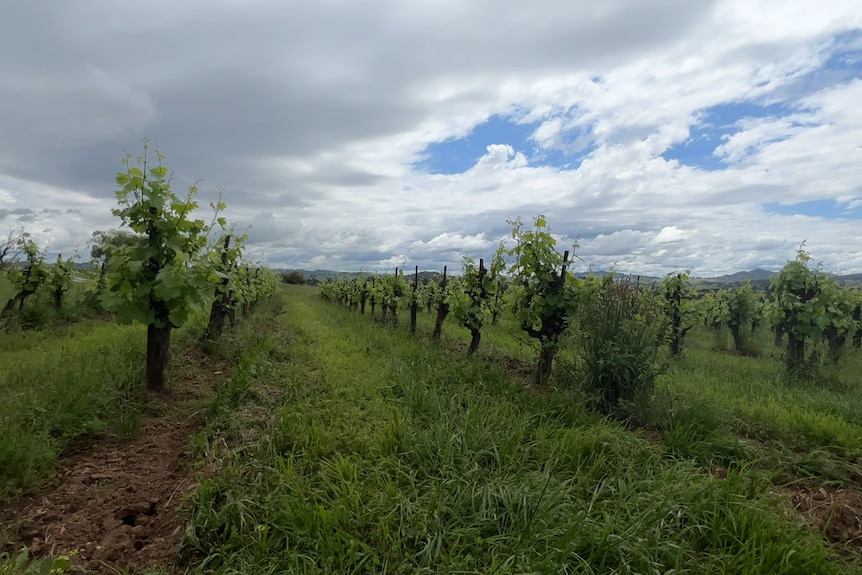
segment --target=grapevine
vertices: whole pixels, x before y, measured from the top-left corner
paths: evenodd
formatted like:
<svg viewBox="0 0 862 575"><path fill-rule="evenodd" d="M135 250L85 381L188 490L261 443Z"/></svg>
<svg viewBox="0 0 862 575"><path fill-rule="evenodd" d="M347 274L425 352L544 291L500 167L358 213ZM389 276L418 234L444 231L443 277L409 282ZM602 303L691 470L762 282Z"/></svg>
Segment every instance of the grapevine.
<svg viewBox="0 0 862 575"><path fill-rule="evenodd" d="M555 250L556 241L551 235L544 216L540 215L534 218L534 228L526 231L520 218L509 222L512 227L512 237L517 244L507 254L516 258L509 271L517 288L513 293L513 311L523 330L539 342L539 357L534 381L541 386L547 384L550 378L553 361L562 335L566 329L572 308L573 301L565 287L566 270L569 264L569 250L562 255Z"/></svg>
<svg viewBox="0 0 862 575"><path fill-rule="evenodd" d="M169 358L171 330L183 325L194 311L201 313L213 299L215 288L203 266L193 265L206 246L208 227L205 221L189 217L199 204L193 199L197 192L197 186L191 186L185 199L180 199L171 189L168 169L162 164L163 156L155 151L155 166L149 146L145 143L143 155L137 157L136 167L128 154L123 160L126 170L118 173L116 179L119 189L116 194L119 205L112 213L135 233L144 236L143 241L116 249L109 261L107 277L108 289L101 297L106 309L116 312L118 321L122 323L138 322L147 326L147 349L146 376L148 389L161 392L165 385L164 373ZM216 218L220 225L225 226L224 218ZM217 212L225 207L220 203Z"/></svg>

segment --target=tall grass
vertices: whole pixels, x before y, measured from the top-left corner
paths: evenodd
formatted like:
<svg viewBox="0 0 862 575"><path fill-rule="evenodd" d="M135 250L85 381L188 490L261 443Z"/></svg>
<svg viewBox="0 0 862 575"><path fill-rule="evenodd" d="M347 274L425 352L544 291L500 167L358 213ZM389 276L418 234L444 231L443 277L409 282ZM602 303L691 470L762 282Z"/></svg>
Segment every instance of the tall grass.
<svg viewBox="0 0 862 575"><path fill-rule="evenodd" d="M108 431L131 434L139 424L140 388L144 355L145 332L141 328L99 324L69 330L61 334L39 333L30 337L20 334L16 343L9 334L0 337L4 368L0 373L0 451L0 496L7 497L29 489L49 478L58 456L76 437Z"/></svg>
<svg viewBox="0 0 862 575"><path fill-rule="evenodd" d="M862 457L862 381L858 380L843 390L836 390L810 383L790 385L783 379L783 366L779 360L744 357L692 349L686 358L676 363L666 379L666 388L677 394L722 407L733 418L737 420L737 427L747 435L763 439L773 439L801 449L816 447L826 448L851 457Z"/></svg>
<svg viewBox="0 0 862 575"><path fill-rule="evenodd" d="M798 523L788 522L764 493L768 484L753 473L731 470L724 480L709 475L694 460L669 458L666 450L587 410L572 392L535 394L510 381L505 370L480 358L453 362L449 353L411 340L398 330L369 329L367 319L317 300L315 291L288 287L287 312L269 322L290 348L285 357L250 378L258 385L278 385L282 402L255 443L218 455L222 473L200 485L182 553L193 572L244 573L841 573L842 569L818 539ZM232 411L267 400L259 395L249 394Z"/></svg>
<svg viewBox="0 0 862 575"><path fill-rule="evenodd" d="M143 379L145 362L146 329L141 326L122 326L100 321L82 321L72 324L58 324L49 329L29 330L7 325L0 333L0 354L3 364L0 377L0 498L9 498L32 490L50 478L60 456L89 436L107 433L130 435L138 431L147 400ZM173 347L175 352L196 344L206 319L196 318L177 332Z"/></svg>
<svg viewBox="0 0 862 575"><path fill-rule="evenodd" d="M652 402L635 402L638 419L661 432L661 440L673 453L703 462L727 463L744 460L777 473L782 471L850 483L862 474L862 381L858 375L862 369L862 352L851 347L837 365L824 367L813 380L791 381L786 378L781 349L774 346L771 332L763 327L750 336L748 356L734 353L727 328L718 331L723 343L718 346L713 331L699 326L689 334L685 356L667 362L667 370L656 378L656 396ZM504 315L499 326L487 326L482 341L487 343L484 358L503 363L510 357L528 360L531 350L519 335L517 326ZM564 381L574 381L574 389L585 390L590 377L585 377L582 351L575 345L561 351L556 368ZM601 329L601 323L582 310L581 321L596 333ZM451 340L465 339L462 333L444 328L444 335ZM625 368L629 361L610 362L613 368ZM602 350L601 343L614 338L596 338L596 349ZM631 329L625 336L634 339L641 332Z"/></svg>
<svg viewBox="0 0 862 575"><path fill-rule="evenodd" d="M648 400L652 395L659 370L659 352L662 347L665 328L664 314L652 294L633 284L629 278L609 278L585 297L578 326L577 348L574 352L582 357L580 384L595 397L600 408L606 411L620 407L620 403Z"/></svg>

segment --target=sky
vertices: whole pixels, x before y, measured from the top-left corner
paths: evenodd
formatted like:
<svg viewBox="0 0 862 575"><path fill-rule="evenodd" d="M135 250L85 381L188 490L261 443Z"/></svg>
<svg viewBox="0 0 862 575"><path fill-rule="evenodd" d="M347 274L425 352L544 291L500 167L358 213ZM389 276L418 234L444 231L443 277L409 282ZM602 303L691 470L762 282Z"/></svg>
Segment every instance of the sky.
<svg viewBox="0 0 862 575"><path fill-rule="evenodd" d="M165 156L179 194L199 178L203 207L221 190L236 231L249 231L248 254L281 268L384 271L403 265L429 270L459 266L462 256L489 257L501 240L511 237L508 220L545 214L561 249L578 242L576 270L607 269L653 275L689 268L694 276L709 277L759 267L777 271L801 245L830 273L862 272L862 4L854 0L533 0L291 0L151 0L143 3L108 0L4 0L0 9L0 234L23 226L49 254L87 254L91 232L117 227L114 177L125 152L139 154L145 137Z"/></svg>

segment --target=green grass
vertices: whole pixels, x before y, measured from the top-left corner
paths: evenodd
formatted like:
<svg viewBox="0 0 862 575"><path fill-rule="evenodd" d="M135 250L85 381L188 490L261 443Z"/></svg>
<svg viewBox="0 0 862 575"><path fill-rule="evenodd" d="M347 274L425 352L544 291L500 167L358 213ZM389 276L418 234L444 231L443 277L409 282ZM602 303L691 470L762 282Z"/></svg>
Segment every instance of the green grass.
<svg viewBox="0 0 862 575"><path fill-rule="evenodd" d="M218 469L193 495L194 512L183 543L182 561L195 573L848 573L860 567L840 558L772 496L770 479L780 474L853 484L862 473L862 390L858 376L862 355L855 351L815 382L787 382L780 358L765 332L750 343L761 357L742 357L720 349L729 342L695 329L683 358L669 361L653 401L634 410L651 431L635 430L589 411L574 375L579 357L572 346L560 351L554 390L526 389L523 368L532 364L535 351L508 316L485 331L479 354L465 358L469 333L448 320L440 344L429 342L434 316L420 313L418 338L407 334L408 314L401 309L397 329L320 300L316 289L288 287L212 347L235 366L208 407L206 427L191 441L208 469ZM1 334L0 411L0 498L29 491L51 477L60 456L93 433L135 433L145 407L143 388L144 329L84 320L31 331L17 329ZM51 564L0 556L0 573L39 573ZM196 344L202 319L175 333L176 349ZM709 472L716 463L728 469L724 480Z"/></svg>
<svg viewBox="0 0 862 575"><path fill-rule="evenodd" d="M146 409L147 399L144 382L146 329L141 325L123 326L103 321L84 320L73 324L61 324L49 329L0 331L0 354L4 367L0 374L0 498L6 499L31 491L52 478L60 456L86 441L86 437L108 433L130 436L137 432ZM176 358L184 348L194 345L202 329L202 320L197 319L175 332L172 344Z"/></svg>
<svg viewBox="0 0 862 575"><path fill-rule="evenodd" d="M405 329L381 329L363 317L318 299L316 290L293 287L284 290L284 310L249 328L256 335L245 351L243 364L214 400L208 428L199 440L212 465L221 465L218 475L203 482L194 497L194 514L183 545L183 558L194 573L846 573L819 539L797 521L789 521L767 494L768 481L742 464L731 468L725 480L710 475L696 458L674 455L674 451L586 410L577 391L538 393L512 381L497 351L516 348L504 335L489 335L487 352L469 360L454 357L449 348L410 338ZM670 407L677 421L687 421L691 429L714 427L716 423L697 418L697 410ZM253 421L256 433L241 433Z"/></svg>
<svg viewBox="0 0 862 575"><path fill-rule="evenodd" d="M51 575L65 573L71 565L70 557L66 556L62 556L55 558L38 559L34 560L30 558L28 551L26 549L14 554L0 553L0 575Z"/></svg>
<svg viewBox="0 0 862 575"><path fill-rule="evenodd" d="M722 413L726 429L731 430L752 445L752 458L762 457L768 464L786 467L791 473L844 481L862 476L862 384L857 375L862 364L862 354L857 350L852 351L839 366L824 370L825 381L789 382L784 375L784 367L778 357L752 358L691 346L682 359L674 361L664 381L665 388L675 396ZM845 385L831 385L836 379Z"/></svg>
<svg viewBox="0 0 862 575"><path fill-rule="evenodd" d="M761 328L748 344L758 357L741 356L731 352L732 341L727 329L716 335L705 329L696 329L689 334L685 355L678 359L667 359L667 371L660 379L657 400L644 416L649 424L661 431L664 444L675 454L694 458L701 462L726 464L743 460L773 471L846 483L858 482L862 474L862 380L858 375L862 370L862 352L851 349L838 365L824 368L817 380L795 382L787 380L780 350L774 346L769 331ZM504 316L498 326L488 326L483 334L482 355L500 361L513 356L530 366L537 353L511 319ZM557 385L579 387L572 375L578 360L576 351L570 347L562 349L555 368ZM444 327L444 335L452 341L468 342L468 332L449 321ZM432 324L431 315L420 315L420 326L429 332Z"/></svg>
<svg viewBox="0 0 862 575"><path fill-rule="evenodd" d="M0 374L0 454L0 497L7 497L35 487L50 477L58 456L76 437L108 431L132 433L140 420L140 392L143 382L145 330L139 326L131 327L108 324L91 324L57 333L0 334L0 346L4 368Z"/></svg>

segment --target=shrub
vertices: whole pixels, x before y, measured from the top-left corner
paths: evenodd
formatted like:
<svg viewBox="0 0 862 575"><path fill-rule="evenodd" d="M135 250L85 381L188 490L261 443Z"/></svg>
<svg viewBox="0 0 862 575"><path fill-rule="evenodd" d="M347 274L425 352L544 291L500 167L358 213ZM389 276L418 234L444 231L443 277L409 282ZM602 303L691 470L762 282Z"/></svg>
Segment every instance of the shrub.
<svg viewBox="0 0 862 575"><path fill-rule="evenodd" d="M282 282L293 285L301 285L305 284L305 279L302 273L297 270L292 271L288 272L282 274Z"/></svg>
<svg viewBox="0 0 862 575"><path fill-rule="evenodd" d="M628 279L621 279L609 276L584 299L583 319L579 331L580 349L582 356L582 382L602 410L614 409L621 402L631 402L641 398L651 396L659 370L658 355L664 341L665 323L662 305L652 294L636 286Z"/></svg>

